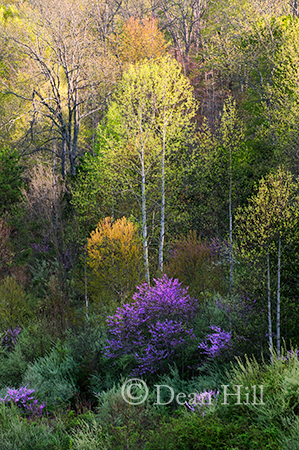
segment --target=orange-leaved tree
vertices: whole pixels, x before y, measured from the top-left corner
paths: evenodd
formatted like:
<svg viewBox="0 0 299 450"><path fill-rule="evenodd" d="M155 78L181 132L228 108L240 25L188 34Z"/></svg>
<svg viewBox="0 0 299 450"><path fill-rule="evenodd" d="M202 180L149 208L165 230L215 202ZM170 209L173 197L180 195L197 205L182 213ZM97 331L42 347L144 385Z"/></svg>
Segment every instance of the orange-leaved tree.
<svg viewBox="0 0 299 450"><path fill-rule="evenodd" d="M122 62L127 63L135 64L145 59L157 58L166 55L168 46L163 33L159 30L156 18L146 18L142 19L131 17L123 26L122 32L120 36L119 49L119 54Z"/></svg>
<svg viewBox="0 0 299 450"><path fill-rule="evenodd" d="M92 231L87 243L87 263L89 283L89 292L94 302L102 306L113 307L118 303L129 299L135 291L136 285L143 281L144 275L142 252L142 241L138 232L138 226L128 220L124 217L115 221L111 217L107 217L98 223L96 230Z"/></svg>

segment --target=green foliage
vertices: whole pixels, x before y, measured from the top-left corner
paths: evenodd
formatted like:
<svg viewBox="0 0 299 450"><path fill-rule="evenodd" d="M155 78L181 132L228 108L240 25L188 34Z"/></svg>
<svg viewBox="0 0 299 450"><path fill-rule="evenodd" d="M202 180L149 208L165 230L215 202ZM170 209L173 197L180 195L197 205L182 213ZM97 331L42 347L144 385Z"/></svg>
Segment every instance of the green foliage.
<svg viewBox="0 0 299 450"><path fill-rule="evenodd" d="M65 345L69 350L70 354L73 358L77 368L76 371L75 381L81 396L87 400L94 403L95 398L93 393L108 389L112 386L114 381L118 380L119 374L116 370L110 367L110 362L102 356L104 349L107 344L107 340L106 327L100 323L103 319L97 315L89 315L88 321L87 318L80 328L69 330L65 338Z"/></svg>
<svg viewBox="0 0 299 450"><path fill-rule="evenodd" d="M299 203L298 194L298 182L294 181L291 173L280 168L277 172L269 175L260 181L257 194L250 198L248 206L237 211L236 218L236 233L239 249L239 260L243 262L245 267L250 262L256 273L242 269L243 278L250 275L251 292L255 293L253 287L254 283L258 285L260 290L257 295L261 298L265 297L268 292L268 313L269 331L272 318L271 313L271 298L273 290L277 295L277 336L280 328L280 278L284 268L280 266L281 254L283 258L286 247L295 249L298 244L298 207ZM276 343L279 350L279 336ZM273 343L269 342L270 348ZM273 278L278 281L273 282Z"/></svg>
<svg viewBox="0 0 299 450"><path fill-rule="evenodd" d="M298 110L298 81L299 77L298 66L299 30L298 18L294 20L289 20L282 36L281 40L282 44L276 56L276 67L273 77L274 81L271 93L273 98L271 105L271 115L273 118L273 123L271 129L272 134L275 136L275 150L280 163L284 161L287 165L294 173L298 174L297 166L296 162L297 156L298 141L299 137L297 124L299 111Z"/></svg>
<svg viewBox="0 0 299 450"><path fill-rule="evenodd" d="M115 182L113 173L109 172L109 166L98 148L97 153L94 157L87 152L82 159L76 177L71 188L72 194L71 203L74 207L76 212L76 217L84 231L91 232L96 226L99 220L111 214L115 200L114 198L116 193L111 190ZM100 138L101 133L95 147L99 147L104 145Z"/></svg>
<svg viewBox="0 0 299 450"><path fill-rule="evenodd" d="M23 169L20 164L20 159L17 151L15 150L11 151L8 147L0 147L0 216L11 209L12 205L17 202L21 199L22 177Z"/></svg>
<svg viewBox="0 0 299 450"><path fill-rule="evenodd" d="M35 390L41 401L46 402L48 406L55 406L68 401L73 397L77 390L76 384L75 382L77 370L77 366L73 358L68 349L58 343L46 356L38 358L34 363L29 364L23 378L23 384Z"/></svg>
<svg viewBox="0 0 299 450"><path fill-rule="evenodd" d="M31 423L25 419L22 419L19 413L14 408L10 408L8 413L7 407L2 403L0 403L0 448L4 450L58 450L67 450L70 448L69 444L70 440L58 420L55 425L50 426L46 423Z"/></svg>
<svg viewBox="0 0 299 450"><path fill-rule="evenodd" d="M23 288L17 282L14 277L8 277L0 281L0 326L3 331L8 328L13 328L19 325L23 326L27 323L31 315L30 306L27 297Z"/></svg>
<svg viewBox="0 0 299 450"><path fill-rule="evenodd" d="M233 98L229 97L225 102L221 113L217 121L214 125L214 131L206 119L204 119L199 131L197 145L192 151L184 154L181 163L185 168L181 173L181 182L179 201L175 208L187 217L188 228L195 230L203 237L216 238L226 238L229 230L229 208L230 202L233 211L241 203L245 203L248 186L244 181L244 174L248 165L247 160L249 152L245 139L244 124L238 112L236 102ZM231 202L230 201L230 185L231 187Z"/></svg>
<svg viewBox="0 0 299 450"><path fill-rule="evenodd" d="M118 207L118 211L123 211L124 204L128 209L126 215L130 213L142 224L144 255L146 263L146 278L148 278L148 239L152 232L156 248L159 241L158 235L163 223L157 224L163 215L162 211L167 203L170 190L176 178L173 162L176 157L176 153L185 140L189 142L193 127L192 120L195 115L196 104L193 95L193 89L189 81L182 73L181 66L173 59L168 56L142 62L135 66L131 65L124 74L109 106L106 118L108 133L101 129L101 142L106 141L103 149L106 159L116 175L116 186L122 183L123 200ZM167 215L162 222L167 224ZM161 206L161 214L156 212ZM149 220L153 211L153 220Z"/></svg>
<svg viewBox="0 0 299 450"><path fill-rule="evenodd" d="M159 377L159 380L155 382L156 384L170 386L173 390L175 394L175 399L178 394L183 392L187 395L193 393L199 393L205 390L217 390L221 384L225 384L227 381L227 376L226 372L228 369L228 365L223 363L219 365L214 361L207 361L206 363L194 370L195 375L184 379L180 376L177 367L169 367L169 372ZM161 388L161 403L166 403L169 401L170 395L169 389L165 388ZM165 407L165 411L169 413L180 406L174 401L171 405ZM159 412L164 409L163 407L159 407Z"/></svg>
<svg viewBox="0 0 299 450"><path fill-rule="evenodd" d="M101 426L98 421L94 420L90 424L82 420L79 422L79 426L73 431L72 436L72 449L77 450L108 450L111 448L109 444L110 442L109 436L103 435Z"/></svg>
<svg viewBox="0 0 299 450"><path fill-rule="evenodd" d="M285 426L285 421L288 420L294 422L295 418L299 411L299 393L298 374L299 364L297 352L293 350L289 352L284 351L280 360L275 354L273 360L273 366L263 362L259 363L256 359L245 357L244 360L238 357L236 365L232 365L228 378L229 392L233 392L235 390L233 386L238 385L244 386L241 390L241 405L235 405L236 400L232 398L229 405L220 405L223 401L223 395L219 400L219 409L218 413L219 417L225 417L229 418L233 421L237 421L239 417L251 422L258 427L269 428L273 425L282 432L287 434L288 430ZM252 389L253 386L257 386L257 404L253 404ZM264 404L259 404L260 399L259 394L261 384L263 387L263 398ZM249 387L249 404L247 404L245 396L246 391L245 386Z"/></svg>
<svg viewBox="0 0 299 450"><path fill-rule="evenodd" d="M131 405L124 400L121 391L121 385L119 384L111 389L98 395L100 407L99 410L99 417L105 429L111 437L111 447L114 449L121 449L125 446L136 449L143 448L146 442L149 429L153 427L158 419L158 411L153 404L153 398L149 397L146 402L138 405ZM126 382L123 378L122 382ZM141 393L138 390L138 395Z"/></svg>
<svg viewBox="0 0 299 450"><path fill-rule="evenodd" d="M44 324L32 321L27 328L23 328L18 336L16 343L13 349L1 348L0 353L0 365L1 369L0 374L0 388L7 386L16 387L20 385L25 372L27 370L28 364L33 362L37 358L44 356L45 352L49 351L52 341L52 335L46 332Z"/></svg>
<svg viewBox="0 0 299 450"><path fill-rule="evenodd" d="M265 363L260 351L268 352L265 307L267 290L270 305L281 290L281 334L298 343L299 250L298 187L299 109L299 24L294 1L217 0L208 4L199 1L195 17L186 17L186 24L193 20L192 41L180 31L179 16L186 6L188 16L190 2L158 2L155 19L146 18L150 2L135 1L133 11L126 2L105 2L105 11L85 0L65 1L60 9L56 0L25 1L3 0L0 14L0 341L6 329L20 325L22 329L14 346L0 345L0 397L6 387L28 384L47 405L50 414L31 423L0 402L0 449L7 450L147 450L204 450L299 449L299 365L297 353L283 353L281 358L273 357L273 366ZM197 337L181 350L175 366L167 366L158 379L152 377L148 402L137 406L127 404L121 396L122 379L131 367L134 355L125 354L113 365L102 353L107 345L106 318L121 302L128 301L144 277L141 230L144 247L148 247L152 275L157 272L157 251L163 240L163 211L165 207L165 246L171 250L164 272L179 279L201 302L193 330ZM154 402L154 383L172 386L175 394L221 389L221 384L248 386L263 385L265 405L221 405L223 394L203 419L201 410L193 412L175 404L159 408ZM215 324L232 333L232 347L215 362L199 360L199 343ZM224 295L227 285L227 248L215 257L209 243L217 237L226 242L230 216L240 205L232 231L238 242L234 254L234 291L228 298ZM72 177L60 181L56 165L66 151L65 172L71 168ZM157 24L167 28L173 57L165 55L167 45ZM99 398L99 410L80 416L81 411L95 407ZM44 151L43 164L37 164L36 150ZM27 198L25 211L21 214L19 206L22 197ZM271 308L270 319L278 316L279 308ZM189 79L183 75L180 61L184 62ZM161 399L167 401L170 393L165 388ZM84 302L90 302L84 317L82 313ZM237 363L229 366L232 357L238 356ZM78 52L69 51L78 43ZM174 14L169 27L168 14ZM125 24L122 19L133 15Z"/></svg>
<svg viewBox="0 0 299 450"><path fill-rule="evenodd" d="M13 387L17 386L21 383L22 377L26 370L28 365L28 362L19 344L15 348L11 353L1 349L0 354L0 364L1 368L0 375L0 388L7 386Z"/></svg>
<svg viewBox="0 0 299 450"><path fill-rule="evenodd" d="M289 233L295 228L298 212L297 183L293 181L293 177L291 173L287 172L280 168L277 173L271 174L264 178L260 181L258 193L250 199L248 206L242 210L240 208L236 216L236 221L238 225L238 238L242 246L241 251L245 252L255 248L257 255L265 253L270 245L274 241L279 237L287 242L292 239Z"/></svg>
<svg viewBox="0 0 299 450"><path fill-rule="evenodd" d="M285 422L285 427L287 431L287 433L283 434L282 435L280 439L281 449L282 450L297 450L299 446L299 421L297 416L294 420L290 420L286 419Z"/></svg>
<svg viewBox="0 0 299 450"><path fill-rule="evenodd" d="M210 450L214 449L225 450L244 450L264 448L279 449L277 441L278 430L274 427L264 429L260 427L254 426L248 421L230 421L228 418L225 420L214 417L201 418L196 415L184 413L179 419L173 419L168 423L166 423L152 433L149 441L144 448L147 450Z"/></svg>

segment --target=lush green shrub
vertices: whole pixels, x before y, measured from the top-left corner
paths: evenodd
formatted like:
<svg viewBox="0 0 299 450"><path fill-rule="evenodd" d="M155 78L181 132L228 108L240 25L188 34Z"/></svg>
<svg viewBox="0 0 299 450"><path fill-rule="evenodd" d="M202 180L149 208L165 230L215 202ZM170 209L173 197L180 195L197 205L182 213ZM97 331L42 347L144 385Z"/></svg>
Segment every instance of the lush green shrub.
<svg viewBox="0 0 299 450"><path fill-rule="evenodd" d="M55 426L50 426L46 423L42 421L31 423L25 419L21 418L16 409L12 408L8 409L2 402L0 405L0 449L7 450L66 450L70 448L69 444L70 440L62 424L58 421L55 422Z"/></svg>
<svg viewBox="0 0 299 450"><path fill-rule="evenodd" d="M292 419L293 420L285 420L285 432L281 434L280 442L281 446L281 450L297 450L299 447L299 420L298 415L297 417Z"/></svg>
<svg viewBox="0 0 299 450"><path fill-rule="evenodd" d="M103 392L98 395L99 401L99 418L102 425L111 437L111 448L116 449L131 448L142 449L147 440L147 434L150 429L154 429L159 418L159 412L154 403L155 398L150 395L146 401L138 405L132 405L126 402L122 395L121 389L122 383L106 392ZM138 395L141 393L138 389Z"/></svg>
<svg viewBox="0 0 299 450"><path fill-rule="evenodd" d="M4 214L15 203L20 200L21 196L22 180L22 173L23 169L19 163L20 158L16 150L10 150L8 147L0 146L0 216Z"/></svg>
<svg viewBox="0 0 299 450"><path fill-rule="evenodd" d="M67 332L64 345L68 347L70 353L76 365L76 385L80 391L80 395L84 397L86 401L94 403L95 398L93 393L109 389L113 386L114 382L119 381L119 371L115 368L110 368L110 363L107 359L103 357L103 351L107 344L107 338L106 327L100 324L99 316L90 316L80 328L72 329Z"/></svg>
<svg viewBox="0 0 299 450"><path fill-rule="evenodd" d="M18 325L22 325L27 324L31 315L30 306L25 292L23 288L17 282L14 277L7 277L0 281L0 330L3 331L9 328L14 328Z"/></svg>
<svg viewBox="0 0 299 450"><path fill-rule="evenodd" d="M79 420L79 425L72 433L72 450L110 450L110 440L108 436L102 432L102 428L98 421L94 419L91 423L88 423L83 420Z"/></svg>
<svg viewBox="0 0 299 450"><path fill-rule="evenodd" d="M222 417L229 416L231 420L237 420L240 416L245 417L253 423L268 427L272 424L282 429L285 427L284 422L285 419L293 419L295 414L299 414L299 360L296 352L292 351L283 356L283 359L278 359L274 354L274 361L273 365L262 362L260 363L254 358L250 359L246 357L243 362L239 357L236 365L232 366L228 379L228 383L230 387L230 393L234 390L233 386L239 385L243 387L241 391L241 402L246 402L246 392L245 388L249 387L249 404L234 405L235 400L231 400L232 405L229 408L227 405L219 406L218 414ZM261 392L259 386L263 386L263 398L264 404L260 405L257 399L257 404L253 404L253 386L257 386L257 392Z"/></svg>
<svg viewBox="0 0 299 450"><path fill-rule="evenodd" d="M214 361L209 361L199 368L196 376L188 379L184 379L180 377L178 369L175 367L170 367L168 373L161 376L159 378L155 383L161 385L165 385L173 388L175 399L178 394L182 392L186 394L197 393L207 390L216 390L223 384L227 383L227 378L225 375L225 369L227 365L220 366ZM170 391L166 388L160 390L161 403L165 403L170 399ZM175 401L167 408L169 411L179 408Z"/></svg>
<svg viewBox="0 0 299 450"><path fill-rule="evenodd" d="M0 389L7 386L15 387L19 385L22 381L22 377L28 366L28 362L22 350L20 345L16 345L14 351L10 352L6 349L0 350Z"/></svg>
<svg viewBox="0 0 299 450"><path fill-rule="evenodd" d="M69 349L59 343L45 356L38 358L34 363L30 363L23 379L23 384L35 390L41 401L45 402L49 406L58 405L69 400L73 397L77 390L76 382L77 366L72 355L70 353Z"/></svg>
<svg viewBox="0 0 299 450"><path fill-rule="evenodd" d="M280 448L277 442L278 430L274 427L264 428L253 425L250 420L244 421L233 421L229 420L225 421L213 416L203 418L195 414L188 414L184 413L180 418L171 420L152 432L148 442L143 449L150 450L245 450L267 448L274 450Z"/></svg>

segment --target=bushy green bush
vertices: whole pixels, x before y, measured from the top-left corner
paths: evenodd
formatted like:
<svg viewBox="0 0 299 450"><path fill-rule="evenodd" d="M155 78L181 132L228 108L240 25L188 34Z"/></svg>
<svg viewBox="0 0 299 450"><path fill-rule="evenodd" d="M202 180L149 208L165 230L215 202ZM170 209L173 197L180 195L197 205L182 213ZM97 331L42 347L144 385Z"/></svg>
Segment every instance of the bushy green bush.
<svg viewBox="0 0 299 450"><path fill-rule="evenodd" d="M23 379L23 385L28 385L28 387L35 389L36 393L42 401L47 403L48 406L55 406L68 401L73 397L77 390L76 381L76 375L78 368L68 348L59 343L58 342L55 346L46 356L38 358L34 363L30 363Z"/></svg>
<svg viewBox="0 0 299 450"><path fill-rule="evenodd" d="M279 359L274 354L273 364L260 363L254 358L250 359L245 357L243 361L237 357L237 364L232 366L227 383L230 387L230 393L234 390L233 386L241 385L241 405L235 405L235 399L231 400L232 405L225 405L221 406L222 400L219 403L219 408L218 415L222 417L229 416L231 420L239 420L240 416L248 419L253 423L260 425L264 427L269 427L273 424L283 430L285 427L284 423L285 419L294 420L295 414L299 414L299 363L297 352L291 350ZM262 386L264 404L259 404L260 394L257 395L258 401L253 405L253 386L257 386L257 392L260 393L260 386ZM248 387L249 397L249 404L246 404L246 387Z"/></svg>
<svg viewBox="0 0 299 450"><path fill-rule="evenodd" d="M281 449L282 450L298 450L299 446L299 418L297 417L291 420L289 419L285 419L285 430L287 430L284 434L283 432L280 439Z"/></svg>
<svg viewBox="0 0 299 450"><path fill-rule="evenodd" d="M102 432L102 428L98 421L94 420L90 424L84 421L85 420L80 420L79 425L72 433L72 450L110 450L110 440L108 436Z"/></svg>
<svg viewBox="0 0 299 450"><path fill-rule="evenodd" d="M106 392L103 392L98 395L99 401L99 411L98 416L103 427L111 437L111 448L120 450L124 448L140 449L143 448L148 438L148 433L150 429L154 429L159 418L159 412L157 408L154 404L154 397L150 395L146 401L138 405L131 405L124 400L121 390L122 385L126 380L121 380L123 381ZM140 395L139 389L137 394Z"/></svg>
<svg viewBox="0 0 299 450"><path fill-rule="evenodd" d="M94 391L99 391L104 389L108 389L113 386L113 382L118 380L116 378L107 383L104 380L111 378L113 370L109 371L110 362L103 358L102 354L104 349L107 344L107 337L106 328L99 323L98 316L91 315L80 328L70 330L66 335L65 344L68 348L77 366L76 379L76 383L82 394L90 398Z"/></svg>
<svg viewBox="0 0 299 450"><path fill-rule="evenodd" d="M0 389L6 387L6 386L15 387L21 383L22 377L28 366L28 362L20 346L16 344L14 351L10 352L5 349L0 349Z"/></svg>
<svg viewBox="0 0 299 450"><path fill-rule="evenodd" d="M20 385L25 372L29 363L33 363L35 359L41 357L48 351L49 351L52 343L51 336L42 328L42 324L37 322L32 321L27 328L23 328L17 337L15 344L9 348L6 345L0 346L0 389L7 386L16 387Z"/></svg>
<svg viewBox="0 0 299 450"><path fill-rule="evenodd" d="M70 439L69 437L63 428L63 424L58 421L55 422L55 426L50 426L46 423L41 421L32 423L22 418L15 408L10 407L9 412L6 406L2 403L0 403L0 450L69 450Z"/></svg>
<svg viewBox="0 0 299 450"><path fill-rule="evenodd" d="M159 429L152 431L151 436L144 448L146 450L241 450L266 449L277 450L280 448L277 442L277 438L279 431L275 427L265 428L252 425L249 421L233 421L229 420L225 421L213 416L207 418L203 418L194 414L184 414L179 418L175 419L171 419L168 423L164 423Z"/></svg>
<svg viewBox="0 0 299 450"><path fill-rule="evenodd" d="M18 284L14 277L7 277L0 281L0 331L4 331L8 328L14 328L18 325L24 326L28 322L31 315L30 306L25 292L21 285Z"/></svg>

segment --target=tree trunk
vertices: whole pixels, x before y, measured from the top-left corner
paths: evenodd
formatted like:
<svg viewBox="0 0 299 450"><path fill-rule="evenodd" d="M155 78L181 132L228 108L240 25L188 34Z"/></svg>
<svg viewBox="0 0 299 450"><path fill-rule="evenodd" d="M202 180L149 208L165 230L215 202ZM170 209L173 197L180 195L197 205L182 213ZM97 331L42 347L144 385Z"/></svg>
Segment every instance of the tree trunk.
<svg viewBox="0 0 299 450"><path fill-rule="evenodd" d="M74 124L73 140L71 144L70 155L70 172L72 176L75 176L76 174L76 162L77 150L77 146L79 130L79 126L76 122L75 126Z"/></svg>
<svg viewBox="0 0 299 450"><path fill-rule="evenodd" d="M88 319L88 309L89 305L88 302L87 285L87 281L86 264L86 255L85 253L84 262L84 272L85 290L85 309L86 319Z"/></svg>
<svg viewBox="0 0 299 450"><path fill-rule="evenodd" d="M71 146L69 150L70 152L70 172L72 176L76 175L76 165L77 150L79 131L80 126L79 125L79 116L78 118L79 113L78 98L78 93L76 89L76 93L75 104L73 114L73 130L69 130L73 134L73 138L71 140L71 134L70 137L70 144ZM71 120L70 127L72 127L72 122Z"/></svg>
<svg viewBox="0 0 299 450"><path fill-rule="evenodd" d="M269 344L270 356L271 364L273 364L273 351L272 332L272 327L271 308L271 299L270 280L270 262L269 249L268 247L267 256L267 281L268 301L268 324Z"/></svg>
<svg viewBox="0 0 299 450"><path fill-rule="evenodd" d="M65 129L62 133L62 145L61 160L61 164L62 176L64 180L66 176L66 161L67 143L67 139L66 132Z"/></svg>
<svg viewBox="0 0 299 450"><path fill-rule="evenodd" d="M165 131L165 126L164 124L163 131L162 156L161 171L161 222L160 226L161 230L160 232L159 255L159 268L162 273L163 271L163 250L164 246L165 226L165 139L166 129Z"/></svg>
<svg viewBox="0 0 299 450"><path fill-rule="evenodd" d="M281 238L279 235L278 248L278 260L277 281L277 357L280 358L280 294L281 274Z"/></svg>
<svg viewBox="0 0 299 450"><path fill-rule="evenodd" d="M230 266L229 273L229 297L231 298L232 294L233 284L233 247L232 249L233 242L233 238L232 217L232 161L231 148L230 146L229 155L230 160L229 163L229 268Z"/></svg>
<svg viewBox="0 0 299 450"><path fill-rule="evenodd" d="M148 283L150 282L149 267L148 251L147 230L147 226L146 203L145 180L144 154L144 149L142 146L141 155L141 164L142 198L142 228L143 240L144 256L145 270L145 274L146 282Z"/></svg>
<svg viewBox="0 0 299 450"><path fill-rule="evenodd" d="M297 0L293 0L292 11L293 9L293 15L294 17L298 17L298 5Z"/></svg>

